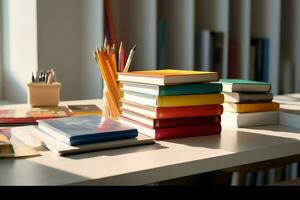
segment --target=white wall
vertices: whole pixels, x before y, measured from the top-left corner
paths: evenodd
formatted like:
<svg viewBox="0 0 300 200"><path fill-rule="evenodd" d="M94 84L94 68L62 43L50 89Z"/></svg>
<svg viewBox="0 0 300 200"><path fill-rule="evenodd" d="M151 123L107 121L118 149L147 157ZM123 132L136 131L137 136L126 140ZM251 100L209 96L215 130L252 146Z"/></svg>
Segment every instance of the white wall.
<svg viewBox="0 0 300 200"><path fill-rule="evenodd" d="M171 5L169 0L160 0L159 3L159 17L165 20L167 24L166 27L166 67L171 68L179 69L194 70L194 61L195 27L195 0L173 0Z"/></svg>
<svg viewBox="0 0 300 200"><path fill-rule="evenodd" d="M156 50L157 12L156 5L157 7L157 2L154 0L112 0L114 22L115 22L117 42L117 48L121 39L124 43L127 58L131 48L136 44L137 48L135 55L130 68L131 70L135 70L156 69Z"/></svg>
<svg viewBox="0 0 300 200"><path fill-rule="evenodd" d="M38 53L39 67L46 68L52 64L56 70L59 82L62 82L62 87L61 99L64 100L78 99L101 98L102 79L94 59L93 55L96 45L100 45L103 37L103 13L102 0L44 0L42 1L37 1L38 31Z"/></svg>
<svg viewBox="0 0 300 200"><path fill-rule="evenodd" d="M3 0L3 11L4 19L3 23L4 27L3 36L3 65L3 78L4 82L3 93L4 98L10 101L17 102L26 102L27 98L26 91L27 87L26 84L31 81L31 73L37 69L37 41L36 18L36 0L28 0L24 1L14 0Z"/></svg>

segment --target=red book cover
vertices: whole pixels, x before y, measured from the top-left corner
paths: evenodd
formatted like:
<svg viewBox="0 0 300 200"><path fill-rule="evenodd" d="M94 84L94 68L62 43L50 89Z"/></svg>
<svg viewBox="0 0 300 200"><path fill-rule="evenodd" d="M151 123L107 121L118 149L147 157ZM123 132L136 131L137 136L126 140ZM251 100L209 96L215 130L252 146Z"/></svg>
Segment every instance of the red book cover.
<svg viewBox="0 0 300 200"><path fill-rule="evenodd" d="M0 110L0 123L1 125L6 124L35 124L37 119L38 120L53 118L66 117L71 116L71 114L67 108L63 106L59 106L61 107L47 107L41 108L21 109L4 109Z"/></svg>
<svg viewBox="0 0 300 200"><path fill-rule="evenodd" d="M200 136L213 135L221 134L222 128L220 123L203 125L189 126L172 127L166 128L160 128L154 129L149 126L146 126L140 123L130 119L124 117L120 117L120 122L132 127L136 128L141 133L149 136L152 137L156 140L161 140L177 138L192 137Z"/></svg>
<svg viewBox="0 0 300 200"><path fill-rule="evenodd" d="M222 115L223 111L223 106L221 105L209 105L195 106L173 107L161 107L157 108L149 106L146 106L126 101L122 101L123 105L124 108L133 112L138 113L145 116L156 119L177 118L194 117L213 116Z"/></svg>
<svg viewBox="0 0 300 200"><path fill-rule="evenodd" d="M139 122L145 125L151 126L153 128L164 128L168 127L187 126L210 124L220 123L221 121L221 117L220 115L216 116L193 117L179 118L175 118L157 119L153 119L145 116L138 113L132 112L127 110L123 110L122 112L122 116Z"/></svg>

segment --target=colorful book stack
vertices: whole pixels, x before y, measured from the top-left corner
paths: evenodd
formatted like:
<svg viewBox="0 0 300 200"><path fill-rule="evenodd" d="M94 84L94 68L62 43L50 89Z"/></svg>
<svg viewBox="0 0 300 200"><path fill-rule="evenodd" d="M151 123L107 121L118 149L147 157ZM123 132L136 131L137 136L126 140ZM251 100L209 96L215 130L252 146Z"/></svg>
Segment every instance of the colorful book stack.
<svg viewBox="0 0 300 200"><path fill-rule="evenodd" d="M270 93L271 87L271 83L253 81L236 79L221 79L220 82L223 86L224 102L224 113L222 117L222 125L225 127L247 127L273 124L277 124L279 119L279 104L274 102L272 93Z"/></svg>
<svg viewBox="0 0 300 200"><path fill-rule="evenodd" d="M149 136L157 140L208 135L221 134L221 115L223 112L223 108L222 104L224 100L222 92L222 84L218 83L208 83L219 80L217 72L206 72L179 70L155 70L153 71L139 71L124 73L119 73L119 79L123 86L124 96L122 99L122 114L119 120L122 123L138 129L139 132Z"/></svg>

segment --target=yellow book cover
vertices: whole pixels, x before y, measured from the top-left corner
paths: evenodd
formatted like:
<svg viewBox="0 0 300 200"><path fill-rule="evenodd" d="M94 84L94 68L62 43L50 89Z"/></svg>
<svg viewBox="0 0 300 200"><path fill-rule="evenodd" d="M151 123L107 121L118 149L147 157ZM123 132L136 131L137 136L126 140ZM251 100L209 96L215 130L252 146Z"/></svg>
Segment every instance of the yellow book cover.
<svg viewBox="0 0 300 200"><path fill-rule="evenodd" d="M232 103L226 103L223 105L225 111L241 113L259 112L270 111L274 111L279 109L280 105L280 104L275 102L271 102L271 103L245 103L240 104Z"/></svg>
<svg viewBox="0 0 300 200"><path fill-rule="evenodd" d="M102 110L97 106L93 104L89 105L68 105L68 109L69 108L72 115L73 116L90 115L95 115L102 116Z"/></svg>
<svg viewBox="0 0 300 200"><path fill-rule="evenodd" d="M130 82L142 83L158 85L165 85L180 84L184 83L203 82L209 82L218 81L218 73L216 72L197 71L187 70L182 70L166 69L164 70L157 70L141 71L137 71L118 73L118 77L119 81Z"/></svg>
<svg viewBox="0 0 300 200"><path fill-rule="evenodd" d="M204 94L200 95L186 95L166 96L158 96L157 103L157 107L170 107L189 106L208 105L212 105L221 104L224 102L224 98L223 94Z"/></svg>

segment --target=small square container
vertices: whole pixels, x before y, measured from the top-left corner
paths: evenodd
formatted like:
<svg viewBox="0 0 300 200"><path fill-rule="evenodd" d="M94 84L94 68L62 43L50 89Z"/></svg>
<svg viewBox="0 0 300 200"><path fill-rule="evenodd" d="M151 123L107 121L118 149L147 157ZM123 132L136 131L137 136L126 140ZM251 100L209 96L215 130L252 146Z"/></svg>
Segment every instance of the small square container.
<svg viewBox="0 0 300 200"><path fill-rule="evenodd" d="M58 106L60 99L60 97L61 83L57 82L55 82L51 84L41 83L31 83L27 84L27 94L28 104L32 107L53 107Z"/></svg>

